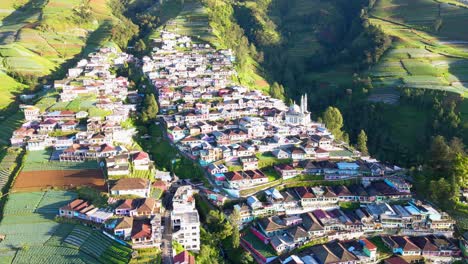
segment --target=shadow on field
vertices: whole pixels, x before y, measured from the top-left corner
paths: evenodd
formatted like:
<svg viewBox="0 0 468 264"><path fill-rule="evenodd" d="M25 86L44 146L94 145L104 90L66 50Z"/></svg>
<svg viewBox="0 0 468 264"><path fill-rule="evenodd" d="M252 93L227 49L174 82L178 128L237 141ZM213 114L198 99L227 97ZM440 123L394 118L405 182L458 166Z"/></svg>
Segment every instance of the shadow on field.
<svg viewBox="0 0 468 264"><path fill-rule="evenodd" d="M41 16L42 8L47 4L48 0L31 0L26 3L20 7L4 18L2 20L2 26L8 26L18 24L24 24L29 23L34 16ZM6 44L14 42L15 38L17 32L13 31L6 32L0 33L0 44Z"/></svg>

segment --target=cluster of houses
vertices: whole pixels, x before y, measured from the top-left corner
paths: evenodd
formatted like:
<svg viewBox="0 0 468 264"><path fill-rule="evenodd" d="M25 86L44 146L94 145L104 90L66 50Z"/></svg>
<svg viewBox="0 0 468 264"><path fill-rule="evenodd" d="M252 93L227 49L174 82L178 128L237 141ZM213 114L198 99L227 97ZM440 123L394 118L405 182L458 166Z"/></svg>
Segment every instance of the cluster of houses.
<svg viewBox="0 0 468 264"><path fill-rule="evenodd" d="M76 219L83 222L100 226L111 232L118 238L131 242L132 248L139 248L160 247L164 226L161 225L161 215L163 212L161 201L151 197L151 184L149 180L136 178L125 178L117 181L116 183L110 190L109 207L104 209L98 208L94 206L89 202L81 199L76 199L59 209L59 217ZM198 252L200 249L200 221L198 212L195 207L195 201L194 194L198 191L193 189L190 185L182 185L176 190L172 200L172 210L170 214L171 227L172 231L172 239L180 244L187 250ZM132 198L120 199L120 197L142 197L140 198Z"/></svg>
<svg viewBox="0 0 468 264"><path fill-rule="evenodd" d="M387 166L375 160L369 159L354 161L360 154L350 149L341 142L337 142L323 124L312 121L308 109L308 95L302 96L298 104L294 103L288 107L282 101L263 94L259 91L232 84L231 78L235 73L233 66L234 57L230 50L216 50L205 44L193 44L190 38L163 31L151 56L143 58L143 71L151 80L155 87L168 136L185 154L206 167L216 183L227 189L244 189L269 182L268 178L261 170L262 157L266 156L277 160L290 161L274 167L283 179L288 179L301 174L324 174L326 179L335 180L362 177L369 180L393 173L398 169L393 166Z"/></svg>
<svg viewBox="0 0 468 264"><path fill-rule="evenodd" d="M460 240L439 236L431 235L427 236L383 236L382 241L386 248L396 255L383 261L382 263L389 264L403 264L427 262L438 263L450 263L456 260L461 260L461 251L459 247ZM379 259L379 254L377 246L367 239L363 238L358 240L338 241L332 241L328 243L310 247L296 254L279 259L281 264L317 264L340 263L354 264L363 263L378 263ZM410 256L407 262L403 257Z"/></svg>
<svg viewBox="0 0 468 264"><path fill-rule="evenodd" d="M378 249L370 240L363 238L358 240L350 240L341 242L339 241L334 241L324 244L313 246L296 254L287 257L280 260L280 263L285 264L306 264L345 263L349 264L366 263L376 263L378 258Z"/></svg>
<svg viewBox="0 0 468 264"><path fill-rule="evenodd" d="M129 174L129 167L139 170L146 170L152 165L147 153L130 151L124 146L132 144L132 139L136 132L135 128L129 128L123 124L136 109L137 105L141 100L140 96L134 91L129 91L130 83L126 77L119 77L112 73L114 69L134 60L133 56L120 52L113 48L102 48L97 52L90 54L87 59L80 60L74 68L69 69L67 79L54 81L54 88L60 92L59 102L42 111L39 107L28 105L22 105L26 122L12 134L11 145L20 146L32 151L53 148L52 160L64 162L82 162L88 160L101 160L108 159L108 169L110 175L120 175ZM73 105L73 109L80 108L85 109L77 112L68 110L68 105Z"/></svg>
<svg viewBox="0 0 468 264"><path fill-rule="evenodd" d="M161 242L161 235L163 230L161 227L161 202L153 198L138 198L136 199L125 199L117 201L113 209L100 209L93 206L90 202L80 199L74 200L59 209L59 216L66 218L74 218L84 222L102 225L108 230L112 231L115 236L121 239L131 242L133 248L138 248L159 247Z"/></svg>
<svg viewBox="0 0 468 264"><path fill-rule="evenodd" d="M366 204L375 203L405 201L412 199L411 193L399 190L390 185L392 181L376 181L372 182L366 187L360 184L353 184L349 186L340 185L336 186L319 186L309 187L305 186L290 188L279 191L273 187L256 196L248 196L245 203L238 204L234 206L241 212L243 224L253 221L256 218L278 214L295 214L309 211L320 208L329 208L338 207L340 202L348 202ZM260 202L259 197L265 196L265 202Z"/></svg>
<svg viewBox="0 0 468 264"><path fill-rule="evenodd" d="M352 239L379 233L393 233L397 232L415 235L444 235L450 238L453 234L454 222L447 215L439 212L429 205L414 201L410 201L404 204L372 203L364 205L355 209L341 209L337 206L326 209L316 209L302 213L276 215L257 219L246 231L262 238L262 241L268 242L278 255L288 252L308 242L321 238L329 240L338 239ZM241 210L241 218L246 217Z"/></svg>

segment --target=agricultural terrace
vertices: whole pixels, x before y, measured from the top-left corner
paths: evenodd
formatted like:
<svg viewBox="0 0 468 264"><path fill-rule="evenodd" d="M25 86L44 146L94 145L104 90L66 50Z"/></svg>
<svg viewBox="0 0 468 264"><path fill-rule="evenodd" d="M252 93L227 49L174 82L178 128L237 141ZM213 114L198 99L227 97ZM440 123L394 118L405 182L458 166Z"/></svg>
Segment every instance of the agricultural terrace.
<svg viewBox="0 0 468 264"><path fill-rule="evenodd" d="M2 87L0 94L0 111L15 102L15 97L28 87L21 80L28 80L32 77L42 77L58 70L61 64L79 55L83 50L90 51L94 48L108 44L112 24L120 22L113 14L106 0L94 0L90 1L93 19L84 20L73 10L83 2L79 0L38 0L32 1L20 0L1 0L0 5L0 80ZM15 79L14 75L20 77Z"/></svg>
<svg viewBox="0 0 468 264"><path fill-rule="evenodd" d="M441 90L456 93L468 97L468 29L465 25L468 21L468 8L443 3L433 0L416 0L412 1L392 0L378 0L371 12L370 22L380 27L388 34L395 38L394 45L368 73L371 77L375 88L386 88L385 92L374 89L372 101L379 101L379 94L382 94L381 100L392 100L388 88L403 87Z"/></svg>
<svg viewBox="0 0 468 264"><path fill-rule="evenodd" d="M13 188L14 191L29 191L40 190L53 187L70 188L83 185L92 186L100 189L104 189L105 182L103 174L96 161L80 162L81 163L52 161L50 160L51 154L51 150L45 150L43 151L29 151L26 156L23 168L17 177L14 183Z"/></svg>
<svg viewBox="0 0 468 264"><path fill-rule="evenodd" d="M57 213L58 209L76 197L76 193L63 191L48 191L46 192L16 193L9 195L8 200L5 206L3 219L0 223L0 234L6 235L6 239L0 243L0 263L84 263L125 263L119 259L129 259L130 249L115 242L98 231L85 227L58 223L53 220ZM73 245L65 241L78 229L87 234L86 239L86 247ZM115 256L115 260L105 256L107 254Z"/></svg>
<svg viewBox="0 0 468 264"><path fill-rule="evenodd" d="M3 150L1 154L3 157L0 162L0 190L3 190L7 184L10 179L10 178L15 170L19 165L17 161L22 151L21 149L9 148L10 149Z"/></svg>

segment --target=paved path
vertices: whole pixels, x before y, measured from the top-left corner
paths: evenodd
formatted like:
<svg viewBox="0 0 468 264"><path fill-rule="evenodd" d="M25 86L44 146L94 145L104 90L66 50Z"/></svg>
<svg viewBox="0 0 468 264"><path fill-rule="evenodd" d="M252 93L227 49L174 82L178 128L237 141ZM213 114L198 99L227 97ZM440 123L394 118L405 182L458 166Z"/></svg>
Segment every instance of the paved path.
<svg viewBox="0 0 468 264"><path fill-rule="evenodd" d="M170 211L166 210L162 218L164 222L164 232L162 235L162 243L161 247L162 255L162 263L165 264L171 264L173 263L172 256L172 231L171 226Z"/></svg>

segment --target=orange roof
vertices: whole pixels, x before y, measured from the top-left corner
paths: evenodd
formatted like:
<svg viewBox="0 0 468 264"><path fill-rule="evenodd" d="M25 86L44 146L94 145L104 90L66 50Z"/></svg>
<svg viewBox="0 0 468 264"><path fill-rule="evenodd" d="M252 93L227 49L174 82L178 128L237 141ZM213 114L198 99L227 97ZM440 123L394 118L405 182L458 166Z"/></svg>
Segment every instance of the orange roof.
<svg viewBox="0 0 468 264"><path fill-rule="evenodd" d="M369 250L377 250L377 247L371 242L365 238L362 238L361 240Z"/></svg>
<svg viewBox="0 0 468 264"><path fill-rule="evenodd" d="M147 223L147 221L142 220L136 221L138 220L134 220L132 231L132 236L131 234L132 239L149 238L151 237L151 225Z"/></svg>

